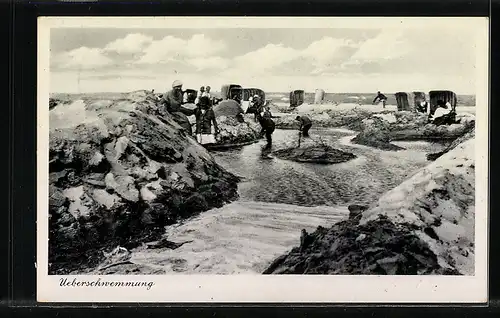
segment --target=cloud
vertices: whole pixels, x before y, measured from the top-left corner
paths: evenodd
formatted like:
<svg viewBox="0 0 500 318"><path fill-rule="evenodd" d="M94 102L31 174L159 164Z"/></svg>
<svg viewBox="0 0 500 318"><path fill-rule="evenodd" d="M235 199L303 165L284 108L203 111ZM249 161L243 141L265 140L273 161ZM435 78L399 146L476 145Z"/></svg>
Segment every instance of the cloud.
<svg viewBox="0 0 500 318"><path fill-rule="evenodd" d="M237 57L234 60L236 67L241 68L250 72L255 72L259 73L268 71L273 68L280 65L291 61L299 57L300 51L289 47L285 47L282 43L278 44L269 44L256 50Z"/></svg>
<svg viewBox="0 0 500 318"><path fill-rule="evenodd" d="M105 55L101 49L97 48L80 47L76 49L66 52L61 53L54 57L52 63L56 68L67 69L92 69L99 68L110 65L114 62Z"/></svg>
<svg viewBox="0 0 500 318"><path fill-rule="evenodd" d="M190 59L187 60L187 63L197 68L197 70L203 71L204 70L223 70L228 68L230 64L230 61L219 56L213 56L209 57L202 57Z"/></svg>
<svg viewBox="0 0 500 318"><path fill-rule="evenodd" d="M324 37L321 39L313 42L303 49L297 49L285 46L282 44L269 44L255 51L245 54L234 59L237 65L243 65L250 71L256 73L263 73L275 70L278 73L303 73L318 74L330 68L339 66L337 64L349 57L355 50L356 44L349 40L329 37Z"/></svg>
<svg viewBox="0 0 500 318"><path fill-rule="evenodd" d="M200 34L187 38L168 36L158 40L141 33L132 33L101 46L102 48L83 47L51 56L51 65L54 72L68 71L74 73L75 79L67 75L57 77L57 87L80 85L78 89L123 90L139 87L155 87L167 90L174 79L182 79L188 87L197 87L208 83L215 88L226 82L235 82L244 85L256 85L270 90L279 89L287 90L299 87L310 89L317 87L339 90L354 91L358 89L372 91L379 89L385 91L402 90L426 85L432 87L457 89L461 91L473 86L475 59L474 34L462 33L460 37L452 30L439 30L427 31L420 29L408 30L387 29L355 41L347 39L326 36L298 47L284 42L264 43L256 47L252 45L255 50L238 55L229 50L230 43Z"/></svg>
<svg viewBox="0 0 500 318"><path fill-rule="evenodd" d="M343 39L327 37L323 37L323 38L317 41L312 42L302 53L303 56L312 58L315 62L319 64L324 63L334 58L345 58L344 49L349 48L357 47L355 43L347 39Z"/></svg>
<svg viewBox="0 0 500 318"><path fill-rule="evenodd" d="M354 61L368 61L387 60L399 58L407 54L411 51L411 44L404 36L404 31L399 29L387 29L389 30L384 30L375 37L366 41L360 45L357 51L350 59Z"/></svg>
<svg viewBox="0 0 500 318"><path fill-rule="evenodd" d="M170 62L175 61L187 61L185 60L201 57L208 57L223 50L227 47L224 42L211 39L202 34L197 34L186 40L171 36L167 36L160 40L151 42L149 46L144 49L144 55L136 61L141 64L153 64Z"/></svg>
<svg viewBox="0 0 500 318"><path fill-rule="evenodd" d="M333 38L329 37L325 37L320 40L313 42L303 51L302 55L309 59L314 68L311 72L311 74L319 74L338 69L341 63L350 57L358 49L358 45L352 41L345 39Z"/></svg>
<svg viewBox="0 0 500 318"><path fill-rule="evenodd" d="M341 71L349 73L361 73L370 74L374 73L397 74L424 74L435 76L474 76L475 54L474 41L469 40L473 37L457 36L456 32L442 30L431 32L425 29L405 29L403 30L384 30L375 37L363 43L355 54L348 60L341 65Z"/></svg>
<svg viewBox="0 0 500 318"><path fill-rule="evenodd" d="M119 54L134 54L141 53L145 48L153 42L153 38L139 33L133 33L123 37L125 38L118 39L106 45L103 51L111 52L115 52Z"/></svg>

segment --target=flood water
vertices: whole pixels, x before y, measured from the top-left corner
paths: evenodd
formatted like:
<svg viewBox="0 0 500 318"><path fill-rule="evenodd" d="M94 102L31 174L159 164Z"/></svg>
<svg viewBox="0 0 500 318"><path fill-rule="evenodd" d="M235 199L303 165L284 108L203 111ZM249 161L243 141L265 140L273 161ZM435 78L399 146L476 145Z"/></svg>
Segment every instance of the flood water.
<svg viewBox="0 0 500 318"><path fill-rule="evenodd" d="M355 133L349 130L337 129L311 130L311 138L316 141L320 140L341 150L354 153L358 158L344 163L329 165L322 165L311 163L300 163L277 159L260 159L261 148L264 142L247 146L241 149L213 153L218 163L230 171L245 178L239 185L240 198L245 201L272 202L308 206L325 205L329 206L346 205L353 203L362 204L371 203L389 189L399 184L419 168L428 164L425 153L439 151L443 146L438 144L423 142L394 142L398 145L408 149L403 151L384 151L369 147L349 144ZM273 147L278 149L286 147L295 147L298 143L298 132L294 130L276 130L273 136Z"/></svg>
<svg viewBox="0 0 500 318"><path fill-rule="evenodd" d="M216 161L228 170L242 177L243 181L239 185L240 199L219 209L210 210L192 218L166 228L166 237L175 242L189 242L175 250L166 249L152 250L140 247L132 251L132 262L165 270L169 273L239 274L244 273L260 274L273 259L299 244L300 230L312 231L319 225L327 227L345 218L348 214L347 205L352 204L368 204L380 197L383 193L399 184L427 164L426 153L440 151L444 145L418 141L394 143L407 149L400 151L384 151L364 146L350 144L350 139L354 137L354 132L340 129L311 130L311 137L345 151L354 153L358 158L345 163L330 165L321 165L309 163L299 163L277 159L261 159L260 154L265 141L232 150L213 152ZM276 130L273 136L273 147L277 149L297 145L299 132L293 130Z"/></svg>

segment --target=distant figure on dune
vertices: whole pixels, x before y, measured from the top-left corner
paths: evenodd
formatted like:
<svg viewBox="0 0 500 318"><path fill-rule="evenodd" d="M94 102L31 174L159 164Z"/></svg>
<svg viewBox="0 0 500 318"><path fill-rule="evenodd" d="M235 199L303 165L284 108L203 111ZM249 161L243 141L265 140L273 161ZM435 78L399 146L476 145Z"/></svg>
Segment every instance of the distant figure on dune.
<svg viewBox="0 0 500 318"><path fill-rule="evenodd" d="M299 130L303 137L309 137L309 129L311 128L312 124L312 122L309 117L308 117L304 115L302 116L298 116L297 115L296 120L300 122Z"/></svg>
<svg viewBox="0 0 500 318"><path fill-rule="evenodd" d="M186 132L190 136L192 136L192 129L191 125L187 116L190 116L194 114L194 110L192 110L182 107L183 101L182 81L177 80L172 83L172 89L162 96L162 98L160 101L160 105L164 105L166 111L171 114L173 118Z"/></svg>
<svg viewBox="0 0 500 318"><path fill-rule="evenodd" d="M383 108L385 108L387 99L387 97L379 91L378 90L377 95L373 101L372 104L375 104L377 102L382 102L383 104Z"/></svg>

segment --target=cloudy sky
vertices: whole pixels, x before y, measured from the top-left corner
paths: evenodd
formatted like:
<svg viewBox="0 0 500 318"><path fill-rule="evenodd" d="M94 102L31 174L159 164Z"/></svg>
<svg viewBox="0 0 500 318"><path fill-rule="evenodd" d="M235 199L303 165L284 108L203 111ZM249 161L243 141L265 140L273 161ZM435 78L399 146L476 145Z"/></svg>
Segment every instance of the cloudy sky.
<svg viewBox="0 0 500 318"><path fill-rule="evenodd" d="M386 92L441 89L451 89L460 94L475 93L476 42L474 32L461 30L459 34L451 29L411 29L405 28L357 29L170 29L57 28L50 31L50 92L120 92L142 89L168 90L175 79L183 80L185 88L197 88L203 85L211 85L217 92L223 83L236 83L246 86L259 87L269 92L285 92L295 88L312 91L316 88L322 88L329 92Z"/></svg>

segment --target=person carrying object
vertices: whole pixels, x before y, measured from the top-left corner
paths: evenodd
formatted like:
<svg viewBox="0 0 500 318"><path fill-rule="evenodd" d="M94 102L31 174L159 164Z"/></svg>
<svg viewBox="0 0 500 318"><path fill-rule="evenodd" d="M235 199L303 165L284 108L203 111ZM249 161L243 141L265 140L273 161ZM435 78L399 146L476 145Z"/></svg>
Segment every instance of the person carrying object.
<svg viewBox="0 0 500 318"><path fill-rule="evenodd" d="M372 104L374 104L378 102L382 102L383 104L383 108L385 108L387 99L387 97L379 91L378 90L377 95L373 101Z"/></svg>
<svg viewBox="0 0 500 318"><path fill-rule="evenodd" d="M299 130L303 137L309 137L309 129L311 128L312 124L312 122L309 117L308 117L304 115L300 116L297 116L296 119L300 123Z"/></svg>
<svg viewBox="0 0 500 318"><path fill-rule="evenodd" d="M196 124L196 135L197 141L201 144L212 144L216 143L215 135L219 133L218 127L215 114L211 106L211 100L206 96L202 96L197 105L199 107L195 110ZM214 128L215 134L212 134L212 123Z"/></svg>

